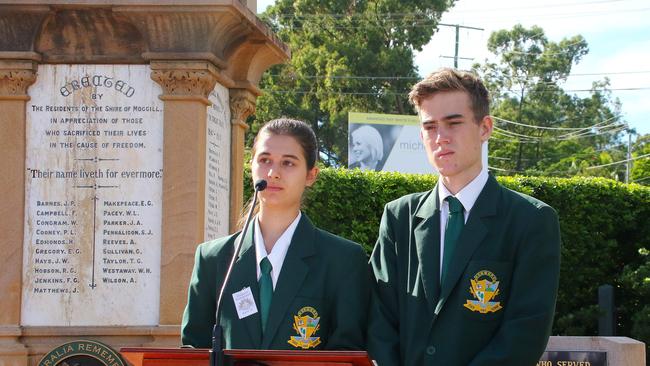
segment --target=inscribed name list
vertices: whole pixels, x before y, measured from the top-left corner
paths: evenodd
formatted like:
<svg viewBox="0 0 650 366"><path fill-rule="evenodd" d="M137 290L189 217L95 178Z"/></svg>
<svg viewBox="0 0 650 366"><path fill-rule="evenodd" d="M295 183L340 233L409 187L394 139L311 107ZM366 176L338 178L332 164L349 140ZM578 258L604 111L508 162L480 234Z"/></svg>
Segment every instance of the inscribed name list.
<svg viewBox="0 0 650 366"><path fill-rule="evenodd" d="M228 89L217 83L208 98L211 103L207 110L206 137L206 159L205 222L204 240L208 241L225 236L229 233L230 171L230 157L231 115L229 105L229 93Z"/></svg>
<svg viewBox="0 0 650 366"><path fill-rule="evenodd" d="M27 104L26 198L21 324L34 326L131 325L158 325L159 311L162 189L163 105L159 98L161 87L150 79L151 69L146 65L39 65L37 82L29 90L31 100Z"/></svg>

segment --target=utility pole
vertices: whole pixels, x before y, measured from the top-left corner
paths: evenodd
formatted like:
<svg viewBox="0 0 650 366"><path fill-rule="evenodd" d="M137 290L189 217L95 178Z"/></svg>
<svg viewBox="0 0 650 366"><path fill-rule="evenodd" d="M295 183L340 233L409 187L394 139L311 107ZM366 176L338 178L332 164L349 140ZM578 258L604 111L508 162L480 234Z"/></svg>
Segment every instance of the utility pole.
<svg viewBox="0 0 650 366"><path fill-rule="evenodd" d="M626 130L628 137L626 165L626 170L625 181L626 185L630 180L631 166L632 162L631 149L631 138L632 134L636 134L636 130L635 129L631 129L630 130L629 125Z"/></svg>
<svg viewBox="0 0 650 366"><path fill-rule="evenodd" d="M455 27L455 52L453 57L454 59L454 68L458 68L459 50L459 43L460 45L459 36L459 32L460 28L483 31L485 29L475 27L463 26L458 24L454 24L438 23L439 26ZM472 58L464 58L460 57L461 59L472 60ZM446 58L452 58L452 56L440 56Z"/></svg>
<svg viewBox="0 0 650 366"><path fill-rule="evenodd" d="M628 136L627 155L626 159L627 159L626 165L626 169L625 182L627 185L629 182L630 174L631 166L630 168L631 162L631 133L629 129L627 131Z"/></svg>

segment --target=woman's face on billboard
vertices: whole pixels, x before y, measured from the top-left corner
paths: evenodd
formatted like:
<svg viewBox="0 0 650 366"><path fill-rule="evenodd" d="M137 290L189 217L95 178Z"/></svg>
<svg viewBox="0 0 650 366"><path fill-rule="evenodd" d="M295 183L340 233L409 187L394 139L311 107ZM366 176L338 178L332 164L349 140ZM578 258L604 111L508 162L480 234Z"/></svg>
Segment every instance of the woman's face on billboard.
<svg viewBox="0 0 650 366"><path fill-rule="evenodd" d="M352 145L353 150L352 151L357 161L364 161L364 162L370 159L371 158L370 149L367 143L361 139L356 138L358 139L353 139L353 147Z"/></svg>

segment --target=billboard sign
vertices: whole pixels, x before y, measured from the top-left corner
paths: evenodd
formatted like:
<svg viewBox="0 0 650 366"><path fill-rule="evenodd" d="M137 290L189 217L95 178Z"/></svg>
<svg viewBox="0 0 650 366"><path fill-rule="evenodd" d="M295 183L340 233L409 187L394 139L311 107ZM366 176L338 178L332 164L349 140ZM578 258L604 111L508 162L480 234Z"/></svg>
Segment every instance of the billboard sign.
<svg viewBox="0 0 650 366"><path fill-rule="evenodd" d="M419 173L423 174L436 173L435 169L428 161L425 149L420 136L420 124L418 116L349 112L348 159L348 165L349 169L358 168L363 170L392 171L406 173ZM487 144L483 145L483 166L487 168Z"/></svg>

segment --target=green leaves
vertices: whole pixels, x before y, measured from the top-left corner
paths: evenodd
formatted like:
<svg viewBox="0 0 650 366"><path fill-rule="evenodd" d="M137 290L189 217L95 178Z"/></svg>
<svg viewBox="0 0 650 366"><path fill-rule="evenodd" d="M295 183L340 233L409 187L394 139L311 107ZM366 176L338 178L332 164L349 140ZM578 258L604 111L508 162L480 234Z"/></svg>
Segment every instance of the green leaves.
<svg viewBox="0 0 650 366"><path fill-rule="evenodd" d="M650 154L650 133L640 137L635 144L635 152L632 154L634 158L639 158L633 162L631 173L631 180L640 184L646 185L650 185L650 157L640 158L642 156Z"/></svg>
<svg viewBox="0 0 650 366"><path fill-rule="evenodd" d="M495 132L490 144L490 165L507 174L517 173L558 176L587 175L623 179L623 171L619 165L593 170L589 167L601 164L604 159L623 160L625 155L614 151L619 149L621 131L624 125L620 120L619 103L612 99L608 91L609 83L607 79L594 82L591 94L584 98L569 94L562 87L572 69L588 52L587 42L580 34L554 42L548 40L542 28L535 26L528 28L516 24L512 29L496 31L489 37L488 48L495 56L497 61L474 66L490 90L493 102L492 115L496 117ZM592 130L592 126L608 127L601 130ZM501 119L514 122L509 124ZM601 155L605 151L609 156Z"/></svg>
<svg viewBox="0 0 650 366"><path fill-rule="evenodd" d="M450 0L366 0L355 1L279 0L262 16L291 48L292 58L288 64L276 66L267 72L260 83L264 93L258 100L257 109L247 141L249 147L256 132L265 121L282 116L297 118L310 123L318 136L324 163L329 166L344 166L347 161L347 112L352 111L409 114L413 111L407 102L407 92L418 77L413 61L413 52L422 48L431 39L441 15L454 2Z"/></svg>
<svg viewBox="0 0 650 366"><path fill-rule="evenodd" d="M570 335L597 335L597 289L599 285L610 284L616 288L619 335L634 336L649 344L650 324L650 308L644 306L650 303L650 233L650 188L634 184L628 185L605 178L557 178L509 176L498 178L499 182L508 188L534 196L555 208L559 215L562 237L562 250L560 286L553 334ZM362 244L368 253L372 250L377 236L380 219L385 204L406 194L433 189L437 176L326 168L322 170L317 182L307 193L304 202L305 211L317 226ZM252 193L247 183L247 198ZM248 175L244 182L251 181Z"/></svg>

